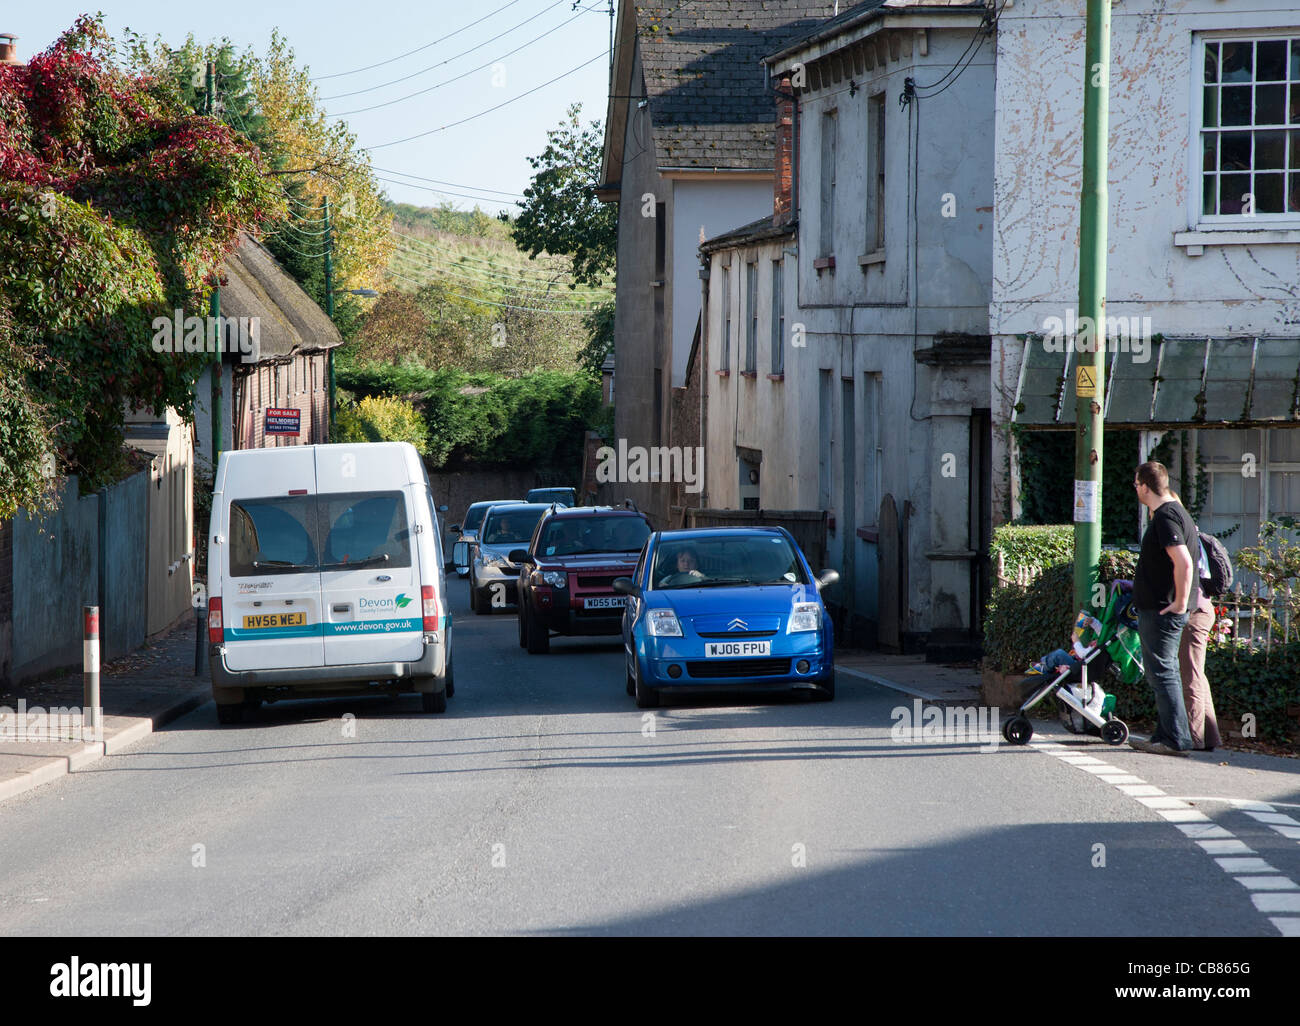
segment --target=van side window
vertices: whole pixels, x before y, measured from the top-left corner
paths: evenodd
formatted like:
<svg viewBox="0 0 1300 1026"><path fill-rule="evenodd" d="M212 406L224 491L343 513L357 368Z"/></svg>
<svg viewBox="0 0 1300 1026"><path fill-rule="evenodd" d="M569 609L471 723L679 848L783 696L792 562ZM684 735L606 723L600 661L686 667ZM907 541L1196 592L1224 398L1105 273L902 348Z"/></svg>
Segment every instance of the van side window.
<svg viewBox="0 0 1300 1026"><path fill-rule="evenodd" d="M317 570L317 550L313 542L314 500L306 496L232 500L230 508L230 573L232 577L265 576L273 574Z"/></svg>

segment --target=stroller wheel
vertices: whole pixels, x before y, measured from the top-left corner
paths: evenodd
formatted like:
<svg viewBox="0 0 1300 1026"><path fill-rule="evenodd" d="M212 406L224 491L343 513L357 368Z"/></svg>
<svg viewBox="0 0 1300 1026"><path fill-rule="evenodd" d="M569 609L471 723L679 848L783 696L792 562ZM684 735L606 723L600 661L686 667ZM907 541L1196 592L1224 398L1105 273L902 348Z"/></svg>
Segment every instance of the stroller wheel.
<svg viewBox="0 0 1300 1026"><path fill-rule="evenodd" d="M1100 737L1108 744L1115 746L1123 745L1128 739L1129 731L1126 724L1122 720L1113 719L1101 726Z"/></svg>
<svg viewBox="0 0 1300 1026"><path fill-rule="evenodd" d="M1018 715L1009 719L1003 724L1002 733L1007 742L1014 745L1026 745L1033 736L1033 728L1029 718Z"/></svg>

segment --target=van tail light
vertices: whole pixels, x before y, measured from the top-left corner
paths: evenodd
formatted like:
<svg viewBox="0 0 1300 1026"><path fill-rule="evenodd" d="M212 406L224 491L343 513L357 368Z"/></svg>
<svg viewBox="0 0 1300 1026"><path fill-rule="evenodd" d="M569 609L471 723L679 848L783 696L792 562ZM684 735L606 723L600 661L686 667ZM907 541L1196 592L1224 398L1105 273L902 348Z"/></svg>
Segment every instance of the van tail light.
<svg viewBox="0 0 1300 1026"><path fill-rule="evenodd" d="M218 597L209 597L207 621L208 627L208 638L210 644L219 645L224 643L224 632L222 616L222 599Z"/></svg>
<svg viewBox="0 0 1300 1026"><path fill-rule="evenodd" d="M423 630L428 633L436 633L439 628L440 614L434 587L430 585L423 585L421 589L422 599Z"/></svg>

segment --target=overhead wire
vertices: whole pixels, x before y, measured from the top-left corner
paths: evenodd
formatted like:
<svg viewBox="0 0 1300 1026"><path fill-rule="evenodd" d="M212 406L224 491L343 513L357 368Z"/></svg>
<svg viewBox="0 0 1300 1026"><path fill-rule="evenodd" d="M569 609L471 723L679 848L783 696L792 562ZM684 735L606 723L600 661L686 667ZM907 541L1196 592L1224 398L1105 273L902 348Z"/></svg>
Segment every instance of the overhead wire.
<svg viewBox="0 0 1300 1026"><path fill-rule="evenodd" d="M321 98L322 102L345 98L379 90L408 80L451 63L468 54L480 49L522 27L526 24L540 17L562 3L566 2L566 0L557 0L552 4L521 22L474 46L442 61L422 69L407 76L377 85L341 94L337 94ZM554 28L523 45L526 46L532 43L556 30ZM575 17L567 20L555 28L562 27L581 15L575 15ZM489 63L465 73L468 74L487 66L496 62L489 62ZM509 56L518 51L516 50L501 56L504 57ZM401 99L410 98L408 97L403 97L390 102L397 102ZM413 93L412 95L419 95L419 93ZM452 79L448 81L454 81L458 79ZM503 58L497 58L498 61Z"/></svg>
<svg viewBox="0 0 1300 1026"><path fill-rule="evenodd" d="M532 312L568 315L587 315L590 311L586 309L562 309L521 306L512 304L503 304L453 292L446 293L473 303L499 308ZM419 286L435 284L432 280L420 281L401 274L390 269L385 272L389 276L396 277Z"/></svg>
<svg viewBox="0 0 1300 1026"><path fill-rule="evenodd" d="M463 27L422 46L377 63L348 71L313 77L309 80L316 82L339 77L344 77L387 65L428 49L473 27L518 4L522 0L511 0L511 1Z"/></svg>

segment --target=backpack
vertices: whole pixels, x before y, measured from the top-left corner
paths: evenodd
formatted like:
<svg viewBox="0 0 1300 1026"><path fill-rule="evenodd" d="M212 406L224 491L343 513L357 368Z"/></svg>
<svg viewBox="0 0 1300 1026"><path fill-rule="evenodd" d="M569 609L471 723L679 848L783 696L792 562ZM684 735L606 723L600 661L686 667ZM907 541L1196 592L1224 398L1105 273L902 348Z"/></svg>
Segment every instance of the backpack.
<svg viewBox="0 0 1300 1026"><path fill-rule="evenodd" d="M1233 584L1233 569L1231 560L1227 551L1219 539L1212 535L1198 532L1203 558L1208 568L1209 577L1201 577L1200 584L1201 591L1211 598L1223 595Z"/></svg>

